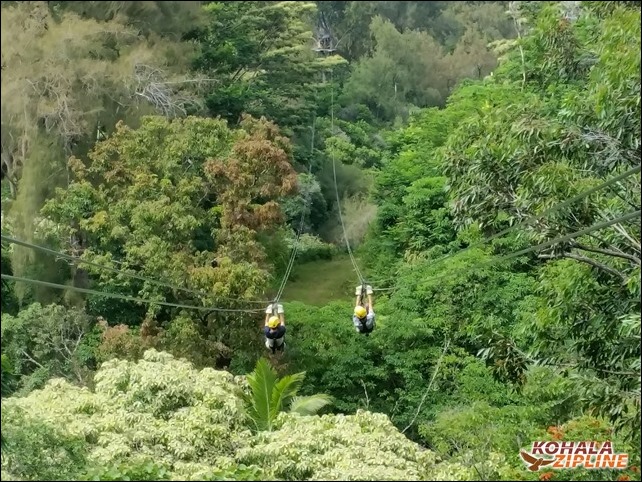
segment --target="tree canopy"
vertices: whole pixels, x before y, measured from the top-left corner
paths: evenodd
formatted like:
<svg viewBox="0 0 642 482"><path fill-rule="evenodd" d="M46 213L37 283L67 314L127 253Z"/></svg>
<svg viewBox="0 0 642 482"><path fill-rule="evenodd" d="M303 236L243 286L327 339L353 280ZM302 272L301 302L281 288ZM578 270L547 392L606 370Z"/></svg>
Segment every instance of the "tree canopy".
<svg viewBox="0 0 642 482"><path fill-rule="evenodd" d="M2 2L2 480L640 480L641 358L640 2L220 2ZM607 441L629 457L625 469L529 467L520 453L537 441ZM374 287L375 331L364 337L354 328L355 287L365 281ZM286 350L271 354L263 330L272 304L284 306Z"/></svg>

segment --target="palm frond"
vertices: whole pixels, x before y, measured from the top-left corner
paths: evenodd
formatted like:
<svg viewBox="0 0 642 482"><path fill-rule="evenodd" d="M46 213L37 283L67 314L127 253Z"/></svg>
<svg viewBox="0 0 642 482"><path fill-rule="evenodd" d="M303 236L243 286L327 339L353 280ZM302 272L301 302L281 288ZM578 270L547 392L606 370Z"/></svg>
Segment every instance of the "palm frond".
<svg viewBox="0 0 642 482"><path fill-rule="evenodd" d="M276 372L266 359L262 358L258 362L253 372L247 375L247 379L251 389L252 395L246 399L248 407L248 414L255 424L257 430L264 430L269 429L271 423L272 403L272 395L276 381Z"/></svg>
<svg viewBox="0 0 642 482"><path fill-rule="evenodd" d="M288 405L291 412L295 412L304 415L313 415L333 401L330 396L323 394L301 397L296 396L305 378L305 372L296 373L279 379L276 371L264 357L257 362L255 369L246 377L251 392L244 394L244 398L247 416L254 422L256 431L272 430L272 426L279 413L285 410Z"/></svg>
<svg viewBox="0 0 642 482"><path fill-rule="evenodd" d="M313 415L326 406L332 404L333 400L331 396L324 394L316 394L311 396L293 397L290 407L290 411L303 415Z"/></svg>
<svg viewBox="0 0 642 482"><path fill-rule="evenodd" d="M271 422L275 419L280 411L284 410L287 405L296 395L301 386L305 376L304 372L293 374L281 378L276 384L272 393L271 418Z"/></svg>

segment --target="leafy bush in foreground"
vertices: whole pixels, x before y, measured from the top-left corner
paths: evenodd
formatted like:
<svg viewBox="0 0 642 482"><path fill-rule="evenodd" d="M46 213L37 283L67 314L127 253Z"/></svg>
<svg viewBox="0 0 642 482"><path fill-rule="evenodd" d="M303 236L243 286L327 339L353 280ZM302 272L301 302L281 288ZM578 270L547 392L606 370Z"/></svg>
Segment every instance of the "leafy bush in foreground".
<svg viewBox="0 0 642 482"><path fill-rule="evenodd" d="M3 480L35 480L48 479L139 480L378 480L385 478L399 480L434 480L437 476L449 480L472 480L476 477L473 469L464 465L439 463L435 454L410 441L397 430L385 415L362 411L354 415L301 415L295 412L280 412L271 430L255 433L244 400L250 389L247 379L209 368L198 371L189 363L162 352L148 350L138 362L114 359L104 363L95 376L95 389L79 388L62 379L51 379L43 388L21 398L11 397L2 401L3 436L8 440L7 454L3 461Z"/></svg>

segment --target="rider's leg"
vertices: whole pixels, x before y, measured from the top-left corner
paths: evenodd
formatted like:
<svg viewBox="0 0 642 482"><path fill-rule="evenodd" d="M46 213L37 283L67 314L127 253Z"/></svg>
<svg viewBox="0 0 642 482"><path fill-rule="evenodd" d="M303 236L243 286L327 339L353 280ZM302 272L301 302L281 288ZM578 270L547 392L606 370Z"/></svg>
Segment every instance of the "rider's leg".
<svg viewBox="0 0 642 482"><path fill-rule="evenodd" d="M354 315L353 317L353 324L357 333L361 333L361 323Z"/></svg>
<svg viewBox="0 0 642 482"><path fill-rule="evenodd" d="M275 348L276 348L275 344L275 340L270 338L266 338L265 344L268 349L271 349L274 353Z"/></svg>

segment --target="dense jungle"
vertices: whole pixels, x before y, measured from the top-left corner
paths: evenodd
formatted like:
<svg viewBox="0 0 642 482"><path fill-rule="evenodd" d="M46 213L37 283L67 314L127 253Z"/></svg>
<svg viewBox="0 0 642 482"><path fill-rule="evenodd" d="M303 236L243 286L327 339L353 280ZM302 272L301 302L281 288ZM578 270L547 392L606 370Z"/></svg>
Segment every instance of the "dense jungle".
<svg viewBox="0 0 642 482"><path fill-rule="evenodd" d="M640 480L641 281L640 176L640 2L624 1L243 1L2 1L1 6L2 275L1 310L2 392L2 480ZM614 452L629 454L626 468L530 468L523 455L535 441L611 441ZM367 337L355 330L353 313L360 286L371 285L375 328ZM264 333L270 304L283 306L285 350L269 351Z"/></svg>

